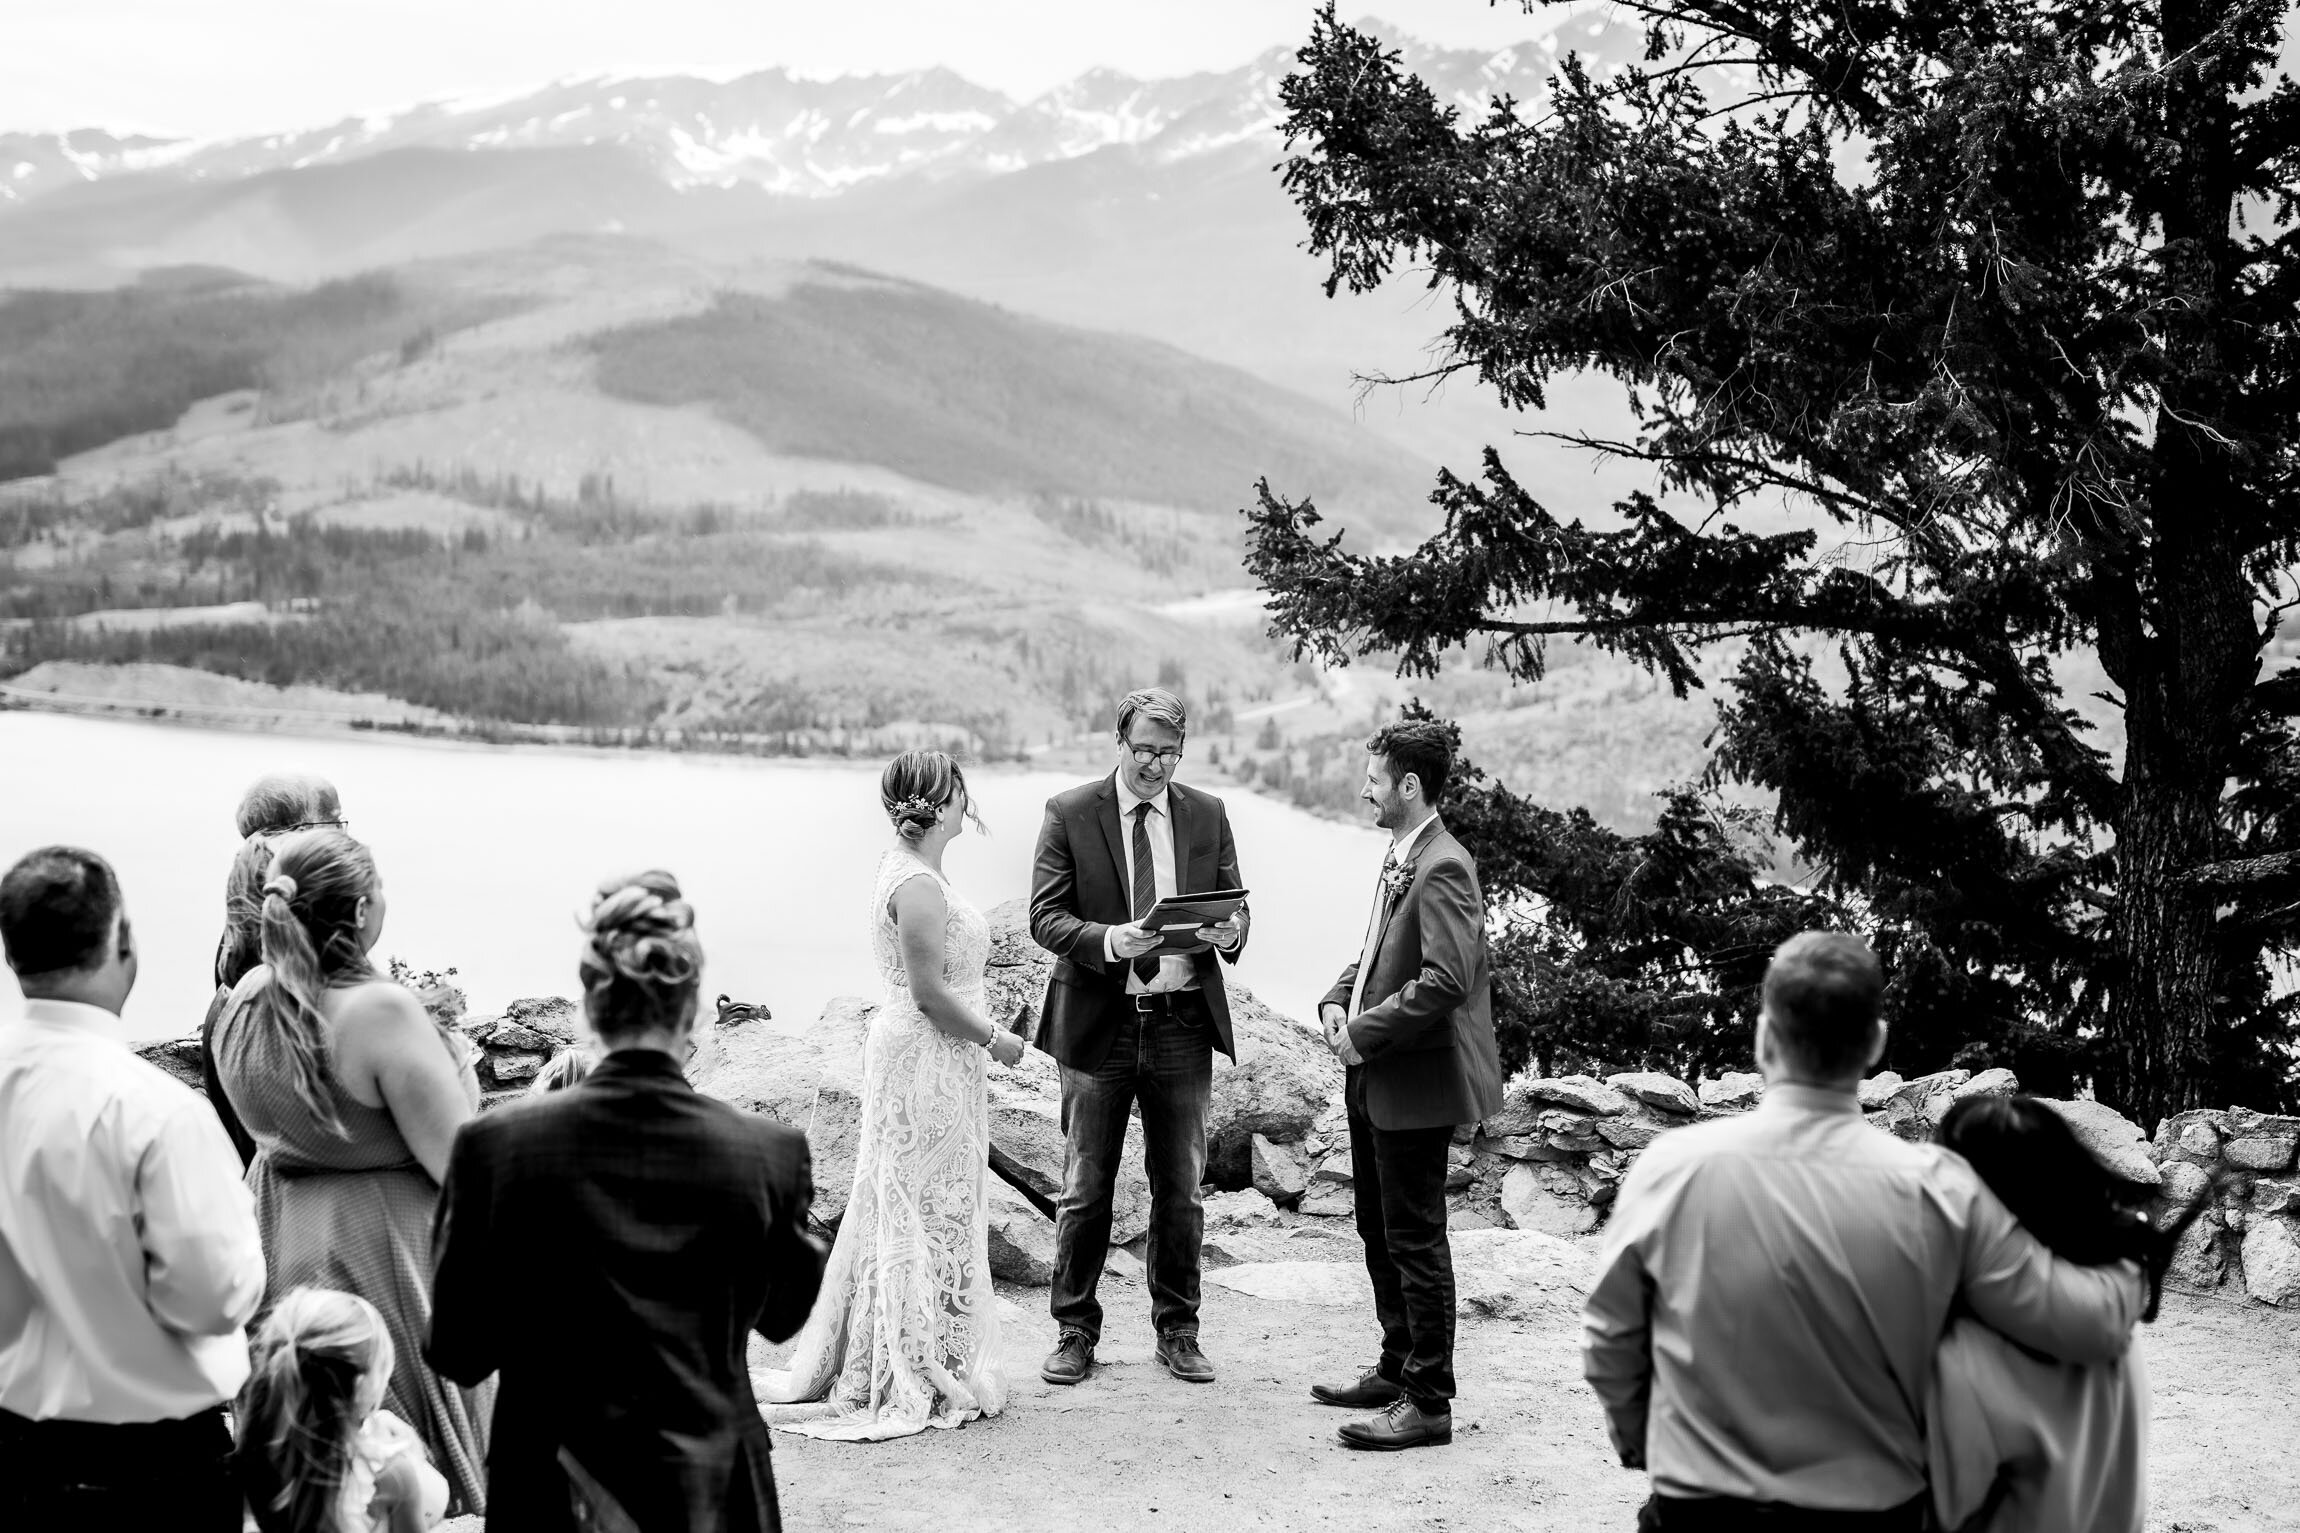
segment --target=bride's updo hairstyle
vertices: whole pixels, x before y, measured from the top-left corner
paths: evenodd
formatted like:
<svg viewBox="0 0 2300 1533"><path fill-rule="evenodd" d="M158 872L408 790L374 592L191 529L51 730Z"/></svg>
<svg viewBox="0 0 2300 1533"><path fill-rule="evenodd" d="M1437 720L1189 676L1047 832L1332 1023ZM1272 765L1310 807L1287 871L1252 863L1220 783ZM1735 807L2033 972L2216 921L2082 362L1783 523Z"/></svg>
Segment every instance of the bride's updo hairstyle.
<svg viewBox="0 0 2300 1533"><path fill-rule="evenodd" d="M339 830L313 830L273 841L262 888L257 942L269 979L250 1002L258 1022L275 1030L285 1049L292 1088L319 1121L342 1131L327 1088L328 1053L322 997L325 990L374 978L359 930L358 903L376 889L376 869L367 847Z"/></svg>
<svg viewBox="0 0 2300 1533"><path fill-rule="evenodd" d="M659 869L602 882L583 926L588 940L579 965L587 1019L603 1038L680 1025L693 1016L705 957L694 929L693 913L673 875Z"/></svg>
<svg viewBox="0 0 2300 1533"><path fill-rule="evenodd" d="M964 773L950 753L936 750L910 750L894 758L881 774L881 803L900 838L916 844L939 822L942 811L954 796L966 794ZM965 814L978 832L986 829L970 798L966 800Z"/></svg>

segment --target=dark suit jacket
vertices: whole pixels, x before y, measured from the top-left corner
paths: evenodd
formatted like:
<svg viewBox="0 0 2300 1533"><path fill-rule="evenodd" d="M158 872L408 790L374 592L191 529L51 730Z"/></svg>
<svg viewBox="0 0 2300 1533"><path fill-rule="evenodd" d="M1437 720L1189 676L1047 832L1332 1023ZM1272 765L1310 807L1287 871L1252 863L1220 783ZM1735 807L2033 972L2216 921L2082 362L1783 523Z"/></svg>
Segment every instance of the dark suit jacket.
<svg viewBox="0 0 2300 1533"><path fill-rule="evenodd" d="M426 1357L441 1375L468 1385L500 1372L489 1463L489 1528L554 1532L574 1527L560 1451L565 1448L647 1533L703 1533L777 1526L767 1430L759 1415L744 1358L749 1331L781 1341L803 1324L822 1277L823 1249L803 1232L812 1195L810 1154L802 1133L697 1094L666 1054L614 1052L578 1087L493 1111L466 1124L455 1139L434 1235L434 1310Z"/></svg>
<svg viewBox="0 0 2300 1533"><path fill-rule="evenodd" d="M1120 795L1111 776L1057 794L1048 801L1036 852L1029 924L1033 938L1055 956L1038 1042L1062 1064L1089 1071L1100 1066L1130 1006L1125 990L1129 964L1105 961L1105 938L1109 928L1133 920L1132 893L1121 839L1132 835L1119 814ZM1237 853L1221 799L1169 781L1169 810L1174 824L1176 891L1182 894L1241 887ZM1214 1046L1235 1059L1230 1012L1215 949L1193 954L1193 962L1214 1026ZM1224 959L1235 962L1244 942Z"/></svg>
<svg viewBox="0 0 2300 1533"><path fill-rule="evenodd" d="M1351 1041L1361 1056L1367 1113L1377 1128L1401 1130L1473 1123L1499 1110L1503 1080L1492 1024L1485 913L1474 860L1440 821L1423 832L1410 855L1408 889L1393 905L1374 946L1362 1013L1347 1022ZM1353 960L1319 1004L1348 1005L1360 965Z"/></svg>

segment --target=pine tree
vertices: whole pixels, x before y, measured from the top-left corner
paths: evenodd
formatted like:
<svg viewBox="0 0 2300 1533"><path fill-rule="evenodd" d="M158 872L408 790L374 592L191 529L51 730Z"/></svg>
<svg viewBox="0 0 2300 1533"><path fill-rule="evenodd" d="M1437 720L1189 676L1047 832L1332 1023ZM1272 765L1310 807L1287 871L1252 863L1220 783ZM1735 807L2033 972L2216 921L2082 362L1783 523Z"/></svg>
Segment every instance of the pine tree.
<svg viewBox="0 0 2300 1533"><path fill-rule="evenodd" d="M1721 640L1745 647L1720 704L1716 769L1777 795L1779 827L1818 871L1821 891L1865 911L1894 969L1896 1016L1913 1028L2057 1039L2109 1100L2144 1119L2203 1102L2292 1100L2295 1010L2271 979L2300 936L2300 669L2271 665L2300 535L2300 87L2273 72L2286 6L2273 0L1624 0L1650 23L1646 61L1600 80L1569 58L1539 107L1503 101L1467 122L1370 37L1323 13L1284 88L1290 188L1336 289L1368 290L1411 261L1454 303L1439 372L1469 372L1510 406L1539 411L1556 383L1591 369L1627 386L1637 422L1628 440L1571 439L1655 465L1660 493L1623 502L1617 527L1561 522L1489 450L1475 479L1442 473L1432 497L1445 526L1412 555L1370 558L1319 532L1315 508L1263 485L1248 565L1272 596L1277 632L1330 662L1384 650L1421 675L1473 642L1521 681L1542 675L1545 640L1565 635L1632 659L1686 694ZM2105 671L2124 737L2106 748L2073 707L2064 675L2086 657ZM1743 532L1732 519L1774 499L1810 517L1811 530Z"/></svg>

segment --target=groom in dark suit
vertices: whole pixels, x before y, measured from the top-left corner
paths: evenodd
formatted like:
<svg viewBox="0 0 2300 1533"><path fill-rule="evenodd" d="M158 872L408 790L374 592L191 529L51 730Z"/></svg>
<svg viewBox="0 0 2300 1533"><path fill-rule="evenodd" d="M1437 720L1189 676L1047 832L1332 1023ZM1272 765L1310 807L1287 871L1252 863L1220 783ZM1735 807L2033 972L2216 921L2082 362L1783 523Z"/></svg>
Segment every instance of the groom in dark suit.
<svg viewBox="0 0 2300 1533"><path fill-rule="evenodd" d="M1211 1383L1216 1373L1198 1344L1202 1200L1213 1049L1236 1057L1218 954L1234 962L1245 942L1248 918L1243 908L1220 925L1197 929L1205 945L1190 953L1153 953L1159 938L1140 924L1158 898L1240 887L1237 855L1223 802L1171 780L1183 753L1187 717L1180 699L1162 688L1132 692L1118 705L1116 771L1051 798L1037 846L1030 911L1032 937L1055 956L1039 1041L1061 1066L1067 1174L1058 1213L1051 1309L1060 1337L1041 1374L1049 1383L1075 1385L1090 1376L1103 1315L1096 1294L1111 1232L1113 1196L1131 1107L1139 1104L1153 1208L1146 1260L1159 1362L1181 1380Z"/></svg>
<svg viewBox="0 0 2300 1533"><path fill-rule="evenodd" d="M1340 1407L1379 1408L1378 1415L1340 1427L1342 1441L1356 1448L1395 1449L1451 1442L1455 1297L1444 1191L1448 1149L1456 1126L1482 1120L1500 1107L1502 1077L1491 1019L1485 912L1474 860L1445 827L1436 810L1452 770L1450 731L1432 720L1407 720L1387 726L1371 738L1364 798L1392 836L1359 960L1345 968L1320 1005L1328 1041L1344 1064L1355 1208L1383 1336L1379 1363L1353 1384L1312 1386L1314 1399Z"/></svg>

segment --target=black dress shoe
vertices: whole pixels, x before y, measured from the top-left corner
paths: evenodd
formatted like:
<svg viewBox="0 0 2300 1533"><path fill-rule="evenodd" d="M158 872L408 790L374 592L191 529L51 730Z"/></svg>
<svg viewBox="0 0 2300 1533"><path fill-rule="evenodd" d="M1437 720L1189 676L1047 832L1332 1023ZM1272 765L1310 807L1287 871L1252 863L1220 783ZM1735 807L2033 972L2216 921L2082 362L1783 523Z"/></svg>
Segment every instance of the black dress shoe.
<svg viewBox="0 0 2300 1533"><path fill-rule="evenodd" d="M1402 1398L1403 1392L1399 1385L1383 1377L1377 1369L1369 1371L1353 1383L1342 1385L1313 1384L1310 1391L1314 1399L1321 1403L1344 1408L1373 1410L1383 1408Z"/></svg>
<svg viewBox="0 0 2300 1533"><path fill-rule="evenodd" d="M1344 1444L1353 1448L1386 1451L1429 1445L1449 1444L1452 1439L1450 1409L1427 1414L1410 1399L1401 1398L1377 1415L1366 1420L1346 1423L1338 1430Z"/></svg>
<svg viewBox="0 0 2300 1533"><path fill-rule="evenodd" d="M1058 1385L1077 1385L1091 1375L1094 1358L1094 1344L1079 1332L1064 1332L1057 1347L1042 1364L1041 1376L1044 1381Z"/></svg>
<svg viewBox="0 0 2300 1533"><path fill-rule="evenodd" d="M1160 1340L1155 1352L1155 1360L1165 1366L1177 1379L1195 1383L1211 1383L1216 1377L1215 1367L1199 1348L1195 1335L1177 1334Z"/></svg>

